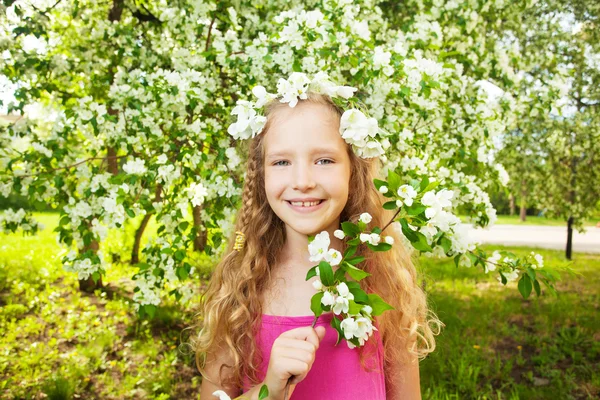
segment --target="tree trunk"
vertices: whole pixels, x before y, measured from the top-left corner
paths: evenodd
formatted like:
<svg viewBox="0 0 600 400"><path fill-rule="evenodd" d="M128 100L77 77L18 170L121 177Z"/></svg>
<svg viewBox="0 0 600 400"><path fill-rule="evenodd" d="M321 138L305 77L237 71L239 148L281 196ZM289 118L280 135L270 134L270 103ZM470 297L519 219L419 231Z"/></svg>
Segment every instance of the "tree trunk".
<svg viewBox="0 0 600 400"><path fill-rule="evenodd" d="M116 151L114 147L108 147L107 150L107 163L108 167L107 168L108 172L112 174L113 175L117 175L119 171L118 170L118 162L117 155ZM109 111L113 111L111 108Z"/></svg>
<svg viewBox="0 0 600 400"><path fill-rule="evenodd" d="M147 225L152 215L151 213L147 213L142 220L140 225L137 229L135 235L134 244L132 249L131 256L130 264L133 265L139 263L139 250L142 236Z"/></svg>
<svg viewBox="0 0 600 400"><path fill-rule="evenodd" d="M197 234L194 240L194 251L198 251L200 252L204 251L206 244L207 237L206 232L201 230L202 224L201 218L201 214L202 206L194 206L193 209L193 216L194 226L197 230Z"/></svg>
<svg viewBox="0 0 600 400"><path fill-rule="evenodd" d="M515 202L515 198L513 194L511 192L509 195L509 212L511 216L515 215L515 211L516 207Z"/></svg>
<svg viewBox="0 0 600 400"><path fill-rule="evenodd" d="M102 288L102 279L101 275L95 283L91 276L85 280L79 280L79 287L81 291L92 293L97 289ZM108 147L106 156L107 166L108 164L107 170L114 175L118 174L118 164L116 154L116 149L113 147ZM113 4L108 16L109 21L113 22L121 19L122 14L124 7L124 0L113 0ZM97 241L93 240L90 244L81 251L85 252L91 249L95 254L99 248L99 244ZM110 109L107 111L111 115L115 115L118 111ZM87 223L91 225L91 220Z"/></svg>
<svg viewBox="0 0 600 400"><path fill-rule="evenodd" d="M147 213L144 217L140 225L136 231L135 235L133 248L132 248L130 264L133 265L139 263L139 250L142 237L146 227L153 213ZM158 183L155 189L155 193L154 202L158 202L161 200L162 192L162 185Z"/></svg>
<svg viewBox="0 0 600 400"><path fill-rule="evenodd" d="M520 221L525 223L526 219L526 196L527 198L526 182L523 180L521 183L521 189L520 210Z"/></svg>
<svg viewBox="0 0 600 400"><path fill-rule="evenodd" d="M526 210L525 201L523 200L521 201L520 210L520 220L521 222L525 222L526 220Z"/></svg>
<svg viewBox="0 0 600 400"><path fill-rule="evenodd" d="M572 246L573 226L573 218L571 215L568 219L567 234L566 254L566 258L569 260L573 259L572 258Z"/></svg>

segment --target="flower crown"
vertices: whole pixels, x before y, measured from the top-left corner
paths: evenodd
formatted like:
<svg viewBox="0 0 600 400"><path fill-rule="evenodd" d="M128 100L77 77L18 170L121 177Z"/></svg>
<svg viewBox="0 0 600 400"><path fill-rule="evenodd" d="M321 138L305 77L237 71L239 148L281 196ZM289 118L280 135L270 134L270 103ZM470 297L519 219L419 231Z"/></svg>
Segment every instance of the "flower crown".
<svg viewBox="0 0 600 400"><path fill-rule="evenodd" d="M311 78L306 74L294 71L287 80L280 78L277 84L277 93L270 93L261 85L256 86L251 90L257 101L238 100L231 113L238 116L237 121L231 124L228 129L228 133L236 139L246 139L253 138L261 132L266 122L266 118L262 113L263 106L269 102L278 98L281 103L288 103L291 108L295 107L300 99L307 99L310 92L329 96L335 104L345 110L340 121L340 133L345 141L353 146L354 151L362 158L384 157L385 150L390 146L389 140L382 137L385 133L378 126L377 120L369 117L355 107L357 102L350 100L357 88L337 85L331 81L326 73L320 72Z"/></svg>

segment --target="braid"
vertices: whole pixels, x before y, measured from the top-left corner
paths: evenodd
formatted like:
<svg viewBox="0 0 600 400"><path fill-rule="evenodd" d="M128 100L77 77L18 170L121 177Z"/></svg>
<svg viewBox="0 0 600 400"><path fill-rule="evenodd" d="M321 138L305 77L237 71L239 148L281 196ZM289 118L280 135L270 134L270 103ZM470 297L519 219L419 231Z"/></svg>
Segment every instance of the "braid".
<svg viewBox="0 0 600 400"><path fill-rule="evenodd" d="M240 218L241 223L240 230L243 230L249 224L251 216L251 212L253 204L253 197L255 192L257 169L257 165L256 158L253 153L248 160L248 165L245 183L243 192L242 197L243 206L242 211Z"/></svg>

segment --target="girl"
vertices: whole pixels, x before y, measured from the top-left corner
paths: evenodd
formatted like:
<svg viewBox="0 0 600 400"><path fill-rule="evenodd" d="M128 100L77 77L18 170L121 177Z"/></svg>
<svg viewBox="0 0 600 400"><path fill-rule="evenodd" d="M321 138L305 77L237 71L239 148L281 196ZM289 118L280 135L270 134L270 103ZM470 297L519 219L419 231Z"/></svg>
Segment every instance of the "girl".
<svg viewBox="0 0 600 400"><path fill-rule="evenodd" d="M333 314L327 312L318 318L314 329L310 326L314 317L310 309L310 299L315 293L312 283L317 277L305 280L307 272L314 264L309 261L308 236L327 231L330 235L332 248L344 253L345 243L332 234L346 220L354 221L365 211L373 217L369 227L382 227L391 219L392 213L383 209L384 198L373 185L379 167L377 158L359 158L340 134L340 121L343 111L326 95L310 92L293 107L274 99L265 106L266 125L250 144L242 207L236 222L237 237L232 237L225 256L215 270L203 301L203 326L196 343L197 365L203 376L201 394L203 400L214 398L212 393L221 389L232 398L242 395L249 399L257 399L261 385L267 384L270 399L283 399L288 378L293 377L287 392L291 399L328 399L347 400L420 399L418 359L433 351L435 346L431 324L440 324L435 316L430 317L425 296L417 283L415 268L392 225L384 232L396 239L391 251L373 252L361 245L356 253L367 258L360 266L372 275L360 282L366 291L376 293L395 308L377 317L375 334L362 347L351 349L342 342L336 347L337 332L329 324Z"/></svg>

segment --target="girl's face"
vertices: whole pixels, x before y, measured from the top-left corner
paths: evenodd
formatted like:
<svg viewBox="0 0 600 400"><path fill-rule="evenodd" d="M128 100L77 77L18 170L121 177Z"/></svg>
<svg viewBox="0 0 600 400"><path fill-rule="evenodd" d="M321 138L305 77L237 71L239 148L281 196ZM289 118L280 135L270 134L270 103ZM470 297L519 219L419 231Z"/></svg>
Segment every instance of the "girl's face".
<svg viewBox="0 0 600 400"><path fill-rule="evenodd" d="M346 143L339 133L339 117L326 106L308 102L299 102L295 108L283 107L276 110L271 116L273 120L264 139L264 154L265 188L268 201L275 214L285 223L288 235L295 232L305 235L313 235L325 230L332 232L340 227L339 217L346 204L348 198L351 169Z"/></svg>

